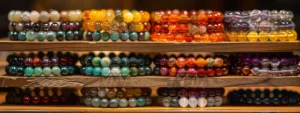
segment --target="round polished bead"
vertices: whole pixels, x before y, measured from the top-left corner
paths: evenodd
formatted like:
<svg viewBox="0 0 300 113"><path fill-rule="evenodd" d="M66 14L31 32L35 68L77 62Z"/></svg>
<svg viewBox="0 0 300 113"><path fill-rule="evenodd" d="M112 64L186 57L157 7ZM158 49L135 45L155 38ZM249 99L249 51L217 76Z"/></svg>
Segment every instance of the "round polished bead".
<svg viewBox="0 0 300 113"><path fill-rule="evenodd" d="M60 25L60 29L64 31L65 31L69 30L69 26L67 22L62 22Z"/></svg>
<svg viewBox="0 0 300 113"><path fill-rule="evenodd" d="M102 76L106 77L110 76L111 71L109 67L103 67L102 72Z"/></svg>
<svg viewBox="0 0 300 113"><path fill-rule="evenodd" d="M103 57L101 60L101 64L103 67L107 67L111 65L111 61L109 57Z"/></svg>
<svg viewBox="0 0 300 113"><path fill-rule="evenodd" d="M82 32L80 30L76 30L75 32L74 30L74 39L77 40L82 40L83 36L82 38Z"/></svg>
<svg viewBox="0 0 300 113"><path fill-rule="evenodd" d="M126 98L121 98L119 101L119 106L122 108L124 108L128 106L128 102Z"/></svg>
<svg viewBox="0 0 300 113"><path fill-rule="evenodd" d="M38 41L44 41L46 38L46 32L42 31L40 31L38 32L36 38L37 36Z"/></svg>
<svg viewBox="0 0 300 113"><path fill-rule="evenodd" d="M215 97L215 101L214 105L217 106L221 106L223 102L223 101L222 97L218 96Z"/></svg>
<svg viewBox="0 0 300 113"><path fill-rule="evenodd" d="M101 39L104 41L108 41L109 39L109 33L104 31L102 32L101 30Z"/></svg>
<svg viewBox="0 0 300 113"><path fill-rule="evenodd" d="M77 29L77 27L75 23L74 22L71 22L69 23L68 24L69 31L70 29L72 31Z"/></svg>
<svg viewBox="0 0 300 113"><path fill-rule="evenodd" d="M8 73L11 75L16 75L17 73L17 66L13 65L11 66L9 66L9 67Z"/></svg>
<svg viewBox="0 0 300 113"><path fill-rule="evenodd" d="M63 56L59 58L59 62L61 66L62 64L64 66L68 64L68 58L64 56Z"/></svg>
<svg viewBox="0 0 300 113"><path fill-rule="evenodd" d="M25 62L23 61L25 61L25 57L21 56L19 56L18 58L17 56L16 64L20 66L24 66Z"/></svg>
<svg viewBox="0 0 300 113"><path fill-rule="evenodd" d="M121 62L120 66L125 67L129 66L129 59L127 57L123 57L121 58Z"/></svg>
<svg viewBox="0 0 300 113"><path fill-rule="evenodd" d="M94 67L93 70L93 76L100 76L101 74L101 68L99 67Z"/></svg>
<svg viewBox="0 0 300 113"><path fill-rule="evenodd" d="M42 75L43 71L44 70L40 67L35 67L34 70L34 75L38 77Z"/></svg>
<svg viewBox="0 0 300 113"><path fill-rule="evenodd" d="M129 108L130 107L136 107L137 105L137 100L134 98L130 98L128 101Z"/></svg>
<svg viewBox="0 0 300 113"><path fill-rule="evenodd" d="M78 69L79 68L71 65L68 66L69 74L70 75L74 75Z"/></svg>
<svg viewBox="0 0 300 113"><path fill-rule="evenodd" d="M85 35L86 39L86 40L91 41L93 41L93 32L87 31Z"/></svg>
<svg viewBox="0 0 300 113"><path fill-rule="evenodd" d="M20 11L15 11L14 15L13 16L14 19L12 19L16 22L21 22L22 20L22 12Z"/></svg>
<svg viewBox="0 0 300 113"><path fill-rule="evenodd" d="M85 70L85 75L90 76L94 75L93 74L93 67L91 66L87 66Z"/></svg>
<svg viewBox="0 0 300 113"><path fill-rule="evenodd" d="M26 32L22 31L20 32L19 32L18 36L18 40L23 41L27 40L26 39Z"/></svg>
<svg viewBox="0 0 300 113"><path fill-rule="evenodd" d="M91 56L87 56L86 58L85 56L85 61L84 61L86 65L90 66L93 65L93 58L95 57Z"/></svg>
<svg viewBox="0 0 300 113"><path fill-rule="evenodd" d="M111 59L111 66L118 67L116 66L120 66L121 62L121 59L119 57L115 57Z"/></svg>
<svg viewBox="0 0 300 113"><path fill-rule="evenodd" d="M51 72L51 68L49 67L44 67L43 70L43 75L46 76L50 76Z"/></svg>
<svg viewBox="0 0 300 113"><path fill-rule="evenodd" d="M101 22L97 21L94 23L94 28L96 31L100 31L101 29Z"/></svg>
<svg viewBox="0 0 300 113"><path fill-rule="evenodd" d="M40 16L39 12L35 11L32 11L30 14L30 21L33 22L38 22L40 17Z"/></svg>
<svg viewBox="0 0 300 113"><path fill-rule="evenodd" d="M50 14L46 11L41 11L40 14L40 21L43 22L48 22L50 18Z"/></svg>
<svg viewBox="0 0 300 113"><path fill-rule="evenodd" d="M134 67L131 67L130 70L130 75L133 76L137 76L139 71L138 68Z"/></svg>
<svg viewBox="0 0 300 113"><path fill-rule="evenodd" d="M25 66L33 66L33 59L30 57L26 57L24 61Z"/></svg>
<svg viewBox="0 0 300 113"><path fill-rule="evenodd" d="M19 32L15 31L14 33L13 31L12 40L18 40L18 38Z"/></svg>
<svg viewBox="0 0 300 113"><path fill-rule="evenodd" d="M98 95L101 99L102 98L106 96L106 92L105 88L99 88L98 91Z"/></svg>
<svg viewBox="0 0 300 113"><path fill-rule="evenodd" d="M24 28L24 24L20 22L21 23L17 23L15 26L15 29L20 32L21 30L22 32Z"/></svg>
<svg viewBox="0 0 300 113"><path fill-rule="evenodd" d="M49 41L54 41L56 38L56 33L52 31L48 31L46 34L46 39Z"/></svg>
<svg viewBox="0 0 300 113"><path fill-rule="evenodd" d="M171 105L171 98L169 97L164 97L162 101L163 106L166 107L170 107Z"/></svg>
<svg viewBox="0 0 300 113"><path fill-rule="evenodd" d="M19 76L23 76L24 74L24 67L22 66L18 66L16 69L16 75Z"/></svg>
<svg viewBox="0 0 300 113"><path fill-rule="evenodd" d="M144 32L144 39L145 41L149 41L150 39L150 32Z"/></svg>
<svg viewBox="0 0 300 113"><path fill-rule="evenodd" d="M26 40L30 41L34 41L36 37L36 33L34 31L30 30L31 31L27 31L26 34Z"/></svg>
<svg viewBox="0 0 300 113"><path fill-rule="evenodd" d="M66 32L66 40L74 40L74 35L73 31L70 30Z"/></svg>
<svg viewBox="0 0 300 113"><path fill-rule="evenodd" d="M142 76L146 75L145 71L145 67L143 66L139 66L138 71L138 75Z"/></svg>
<svg viewBox="0 0 300 113"><path fill-rule="evenodd" d="M94 31L92 35L93 40L98 41L102 38L100 37L101 35L99 31Z"/></svg>
<svg viewBox="0 0 300 113"><path fill-rule="evenodd" d="M59 23L55 22L51 24L50 29L51 30L55 32L59 30L60 28L60 27Z"/></svg>
<svg viewBox="0 0 300 113"><path fill-rule="evenodd" d="M84 66L80 67L80 71L79 69L80 74L85 75L85 72L86 68L87 67Z"/></svg>
<svg viewBox="0 0 300 113"><path fill-rule="evenodd" d="M99 57L94 57L92 60L92 65L95 66L100 66L101 62L101 58Z"/></svg>
<svg viewBox="0 0 300 113"><path fill-rule="evenodd" d="M49 15L49 17L52 22L56 22L60 20L60 15L58 11L54 10L52 10Z"/></svg>
<svg viewBox="0 0 300 113"><path fill-rule="evenodd" d="M8 20L11 22L15 21L14 20L14 16L15 12L16 11L12 10L8 13Z"/></svg>
<svg viewBox="0 0 300 113"><path fill-rule="evenodd" d="M212 97L208 97L207 100L207 106L211 107L214 106L215 102L215 99Z"/></svg>
<svg viewBox="0 0 300 113"><path fill-rule="evenodd" d="M123 41L127 41L129 39L129 35L128 32L122 32L120 35L120 39Z"/></svg>
<svg viewBox="0 0 300 113"><path fill-rule="evenodd" d="M198 100L198 106L202 108L206 107L207 103L207 102L206 98L202 97L201 96Z"/></svg>
<svg viewBox="0 0 300 113"><path fill-rule="evenodd" d="M85 97L84 102L85 105L88 106L92 106L91 102L92 100L92 98L90 97Z"/></svg>
<svg viewBox="0 0 300 113"><path fill-rule="evenodd" d="M8 27L9 29L9 31L11 31L15 30L16 24L18 24L14 22L10 22Z"/></svg>
<svg viewBox="0 0 300 113"><path fill-rule="evenodd" d="M67 11L61 11L60 14L60 20L63 22L67 22L69 19L69 15Z"/></svg>
<svg viewBox="0 0 300 113"><path fill-rule="evenodd" d="M69 74L69 68L66 66L61 66L61 75L65 76Z"/></svg>
<svg viewBox="0 0 300 113"><path fill-rule="evenodd" d="M58 66L59 64L59 59L56 57L52 57L51 60L51 65L54 66Z"/></svg>
<svg viewBox="0 0 300 113"><path fill-rule="evenodd" d="M137 32L131 32L129 35L129 39L132 41L136 41L138 39L138 35Z"/></svg>
<svg viewBox="0 0 300 113"><path fill-rule="evenodd" d="M170 104L172 108L173 107L178 107L179 105L179 99L176 97L172 97L171 100Z"/></svg>
<svg viewBox="0 0 300 113"><path fill-rule="evenodd" d="M49 58L48 57L44 57L42 60L42 66L47 67L51 66L51 62Z"/></svg>
<svg viewBox="0 0 300 113"><path fill-rule="evenodd" d="M116 98L112 98L111 100L110 98L109 106L113 108L119 107L118 106L119 102L118 101Z"/></svg>
<svg viewBox="0 0 300 113"><path fill-rule="evenodd" d="M67 21L75 22L76 20L76 15L77 17L76 12L75 10L72 10L68 12L68 16L69 20Z"/></svg>
<svg viewBox="0 0 300 113"><path fill-rule="evenodd" d="M179 101L179 104L180 106L185 108L186 107L189 105L189 100L185 97L181 97Z"/></svg>
<svg viewBox="0 0 300 113"><path fill-rule="evenodd" d="M190 97L189 100L189 106L193 108L197 107L198 101L195 97Z"/></svg>
<svg viewBox="0 0 300 113"><path fill-rule="evenodd" d="M63 41L64 40L66 36L65 37L65 32L61 30L60 30L58 31L57 31L56 35L56 39L59 41Z"/></svg>
<svg viewBox="0 0 300 113"><path fill-rule="evenodd" d="M140 107L144 107L146 105L146 101L144 97L141 97L137 98L137 106Z"/></svg>
<svg viewBox="0 0 300 113"><path fill-rule="evenodd" d="M111 70L111 75L116 77L120 75L120 68L118 67L112 67Z"/></svg>
<svg viewBox="0 0 300 113"><path fill-rule="evenodd" d="M109 103L109 100L105 98L102 98L100 104L101 102L101 107L105 108L108 107Z"/></svg>
<svg viewBox="0 0 300 113"><path fill-rule="evenodd" d="M57 66L53 66L51 70L51 73L55 76L59 76L61 73L61 69Z"/></svg>
<svg viewBox="0 0 300 113"><path fill-rule="evenodd" d="M46 31L48 31L50 28L50 24L48 23L42 23L41 26L41 30Z"/></svg>
<svg viewBox="0 0 300 113"><path fill-rule="evenodd" d="M119 38L119 33L115 31L113 31L110 35L110 39L114 42L118 40Z"/></svg>
<svg viewBox="0 0 300 113"><path fill-rule="evenodd" d="M42 61L39 57L35 57L33 60L33 65L36 66L41 66L42 62Z"/></svg>
<svg viewBox="0 0 300 113"><path fill-rule="evenodd" d="M121 70L121 72L120 72L123 77L127 77L130 73L130 69L127 67L122 67Z"/></svg>
<svg viewBox="0 0 300 113"><path fill-rule="evenodd" d="M93 97L91 100L91 105L94 107L100 107L101 103L101 99L98 97Z"/></svg>

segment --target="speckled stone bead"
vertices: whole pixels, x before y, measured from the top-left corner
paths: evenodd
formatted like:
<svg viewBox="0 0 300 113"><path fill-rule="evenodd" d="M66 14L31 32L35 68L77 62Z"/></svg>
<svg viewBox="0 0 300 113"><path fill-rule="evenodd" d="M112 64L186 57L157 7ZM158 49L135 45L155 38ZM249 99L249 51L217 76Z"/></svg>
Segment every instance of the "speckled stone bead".
<svg viewBox="0 0 300 113"><path fill-rule="evenodd" d="M9 66L8 74L9 73L11 75L16 75L17 73L17 66L13 65Z"/></svg>
<svg viewBox="0 0 300 113"><path fill-rule="evenodd" d="M109 57L103 57L101 60L101 66L106 67L110 66L111 65L111 61Z"/></svg>
<svg viewBox="0 0 300 113"><path fill-rule="evenodd" d="M103 67L102 72L102 76L107 77L109 77L111 72L110 68L108 67Z"/></svg>
<svg viewBox="0 0 300 113"><path fill-rule="evenodd" d="M99 31L94 31L92 35L93 40L98 41L102 38L100 37L101 35Z"/></svg>
<svg viewBox="0 0 300 113"><path fill-rule="evenodd" d="M111 70L111 75L115 77L119 76L120 74L120 68L118 67L112 67Z"/></svg>
<svg viewBox="0 0 300 113"><path fill-rule="evenodd" d="M102 31L101 32L101 39L104 41L108 41L110 38L110 34L108 32Z"/></svg>
<svg viewBox="0 0 300 113"><path fill-rule="evenodd" d="M34 31L30 30L31 31L27 31L26 34L26 40L30 41L34 41L36 37L36 33Z"/></svg>
<svg viewBox="0 0 300 113"><path fill-rule="evenodd" d="M94 67L93 70L93 76L100 76L101 74L102 69L99 67Z"/></svg>
<svg viewBox="0 0 300 113"><path fill-rule="evenodd" d="M38 22L40 17L40 16L39 12L35 11L32 11L30 14L30 21L33 22Z"/></svg>
<svg viewBox="0 0 300 113"><path fill-rule="evenodd" d="M61 75L65 76L69 74L69 68L66 66L61 66Z"/></svg>
<svg viewBox="0 0 300 113"><path fill-rule="evenodd" d="M99 88L98 91L98 95L100 98L104 98L106 96L106 92L105 88Z"/></svg>
<svg viewBox="0 0 300 113"><path fill-rule="evenodd" d="M139 76L143 76L146 75L145 71L145 67L143 66L139 66L138 70L138 74Z"/></svg>
<svg viewBox="0 0 300 113"><path fill-rule="evenodd" d="M128 101L129 108L130 107L136 107L137 105L137 100L134 98L130 98Z"/></svg>
<svg viewBox="0 0 300 113"><path fill-rule="evenodd" d="M22 21L25 22L30 22L30 12L26 11L23 12L21 18L22 16Z"/></svg>
<svg viewBox="0 0 300 113"><path fill-rule="evenodd" d="M122 32L120 35L120 39L125 42L126 41L129 39L129 35L128 32Z"/></svg>
<svg viewBox="0 0 300 113"><path fill-rule="evenodd" d="M42 75L43 71L41 67L35 67L34 70L34 74L36 77L40 77Z"/></svg>
<svg viewBox="0 0 300 113"><path fill-rule="evenodd" d="M109 100L105 98L102 98L101 101L101 107L104 108L108 107L109 105Z"/></svg>
<svg viewBox="0 0 300 113"><path fill-rule="evenodd" d="M116 42L119 38L119 33L115 31L113 31L110 35L110 39L114 42Z"/></svg>
<svg viewBox="0 0 300 113"><path fill-rule="evenodd" d="M122 67L121 70L121 72L120 72L123 77L127 77L130 73L130 69L127 67Z"/></svg>
<svg viewBox="0 0 300 113"><path fill-rule="evenodd" d="M18 40L23 41L27 40L26 39L26 32L22 31L20 32L19 32L18 36Z"/></svg>
<svg viewBox="0 0 300 113"><path fill-rule="evenodd" d="M54 76L59 76L61 73L61 69L57 66L53 66L51 72Z"/></svg>
<svg viewBox="0 0 300 113"><path fill-rule="evenodd" d="M135 32L131 32L129 35L129 39L132 41L136 41L138 38L138 34Z"/></svg>
<svg viewBox="0 0 300 113"><path fill-rule="evenodd" d="M100 107L101 103L101 99L98 97L93 97L91 101L91 105L94 107Z"/></svg>
<svg viewBox="0 0 300 113"><path fill-rule="evenodd" d="M61 30L60 30L58 31L57 31L56 35L56 39L59 41L63 41L64 40L66 36L65 37L65 32Z"/></svg>
<svg viewBox="0 0 300 113"><path fill-rule="evenodd" d="M93 74L93 67L91 66L87 66L85 70L85 75L90 76L94 75Z"/></svg>
<svg viewBox="0 0 300 113"><path fill-rule="evenodd" d="M40 14L40 19L38 19L42 22L48 22L50 18L50 14L46 11L41 11Z"/></svg>
<svg viewBox="0 0 300 113"><path fill-rule="evenodd" d="M130 70L130 75L133 76L137 76L138 74L138 68L135 67L131 67Z"/></svg>
<svg viewBox="0 0 300 113"><path fill-rule="evenodd" d="M95 66L100 66L101 62L101 58L99 57L94 57L92 60L92 65Z"/></svg>
<svg viewBox="0 0 300 113"><path fill-rule="evenodd" d="M179 99L176 97L171 97L171 102L170 103L171 107L179 107Z"/></svg>
<svg viewBox="0 0 300 113"><path fill-rule="evenodd" d="M118 101L116 98L111 98L113 99L110 99L109 105L111 108L115 108L118 107L119 102Z"/></svg>
<svg viewBox="0 0 300 113"><path fill-rule="evenodd" d="M46 32L42 31L40 31L36 34L38 35L36 36L38 41L44 41L46 38Z"/></svg>
<svg viewBox="0 0 300 113"><path fill-rule="evenodd" d="M46 39L49 41L54 41L56 38L56 33L52 31L47 31L46 35Z"/></svg>
<svg viewBox="0 0 300 113"><path fill-rule="evenodd" d="M51 68L49 67L44 67L43 70L43 75L46 76L50 76L51 72Z"/></svg>
<svg viewBox="0 0 300 113"><path fill-rule="evenodd" d="M189 102L189 100L185 97L181 97L179 101L179 105L182 107L184 107L184 108L188 106Z"/></svg>
<svg viewBox="0 0 300 113"><path fill-rule="evenodd" d="M74 35L73 31L70 30L66 32L66 40L74 40Z"/></svg>
<svg viewBox="0 0 300 113"><path fill-rule="evenodd" d="M121 98L119 101L119 106L122 108L124 108L128 106L128 102L126 98Z"/></svg>
<svg viewBox="0 0 300 113"><path fill-rule="evenodd" d="M59 21L60 19L60 15L58 11L54 10L52 10L49 15L50 21L55 22Z"/></svg>

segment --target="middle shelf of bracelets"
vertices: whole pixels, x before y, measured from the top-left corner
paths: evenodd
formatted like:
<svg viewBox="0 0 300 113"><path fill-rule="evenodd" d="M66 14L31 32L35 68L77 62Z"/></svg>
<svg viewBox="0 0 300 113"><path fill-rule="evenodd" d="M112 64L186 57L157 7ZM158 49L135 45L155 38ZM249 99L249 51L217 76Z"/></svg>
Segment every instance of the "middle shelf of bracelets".
<svg viewBox="0 0 300 113"><path fill-rule="evenodd" d="M292 88L220 88L224 87L269 87L300 86L299 79L299 56L289 53L223 53L212 55L195 54L144 54L130 53L113 54L95 53L81 54L66 52L40 52L38 53L18 53L8 56L5 71L0 78L3 87L20 87L18 88L8 88L6 99L6 104L27 105L71 105L68 109L76 109L74 105L82 105L96 107L141 107L148 106L152 109L161 109L152 106L177 107L208 107L226 105L219 110L231 109L230 106L243 105L250 106L254 105L261 106L297 106L299 102L299 92ZM273 52L284 51L294 52L300 49L297 42L297 34L294 30L294 25L292 21L293 16L292 12L283 10L279 11L260 10L227 12L223 14L216 11L180 11L176 10L158 11L150 13L146 11L111 10L65 11L58 12L54 10L49 12L43 11L39 12L35 11L11 11L8 16L10 21L9 28L9 36L11 40L43 41L48 40L50 45L52 41L74 40L103 41L141 41L168 42L210 42L231 41L268 42L276 44L288 44L287 49L280 46L274 48ZM264 109L268 111L276 108L272 107ZM1 109L10 108L8 106L0 107ZM261 43L261 45L267 45L270 43ZM241 110L242 106L234 109ZM299 109L287 108L297 111ZM138 46L143 49L143 44ZM31 47L30 50L38 50ZM162 52L173 52L166 50ZM155 50L145 52L155 52ZM223 47L225 44L218 47Z"/></svg>

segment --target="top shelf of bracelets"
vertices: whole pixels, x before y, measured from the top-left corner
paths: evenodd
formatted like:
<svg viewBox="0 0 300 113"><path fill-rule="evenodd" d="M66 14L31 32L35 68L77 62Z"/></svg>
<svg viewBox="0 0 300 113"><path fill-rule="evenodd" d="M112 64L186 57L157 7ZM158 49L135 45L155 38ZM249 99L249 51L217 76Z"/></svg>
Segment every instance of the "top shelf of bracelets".
<svg viewBox="0 0 300 113"><path fill-rule="evenodd" d="M181 11L177 10L157 11L152 12L131 10L87 10L82 12L79 10L63 11L59 12L55 10L38 12L33 10L32 12L15 10L9 12L8 17L10 22L9 27L10 32L8 33L9 41L7 38L0 41L0 50L5 51L26 51L30 50L43 51L120 51L143 52L291 52L300 50L299 41L297 41L297 34L294 29L295 25L292 20L294 14L290 11L282 10L278 11L274 10L270 11L269 10L237 11L227 11L224 15L220 12L216 11L204 10Z"/></svg>

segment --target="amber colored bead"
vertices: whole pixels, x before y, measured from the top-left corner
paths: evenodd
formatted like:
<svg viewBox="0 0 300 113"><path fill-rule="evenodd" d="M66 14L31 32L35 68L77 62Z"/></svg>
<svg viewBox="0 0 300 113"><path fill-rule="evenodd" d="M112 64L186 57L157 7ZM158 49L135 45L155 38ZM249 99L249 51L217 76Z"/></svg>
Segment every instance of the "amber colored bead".
<svg viewBox="0 0 300 113"><path fill-rule="evenodd" d="M179 25L178 29L180 33L187 33L188 32L188 28L186 24L179 24L178 27Z"/></svg>
<svg viewBox="0 0 300 113"><path fill-rule="evenodd" d="M210 13L205 14L207 15L207 23L212 23L213 21L213 15L214 14Z"/></svg>
<svg viewBox="0 0 300 113"><path fill-rule="evenodd" d="M144 27L143 31L146 32L146 31L150 31L151 27L151 24L149 22L145 22L143 23Z"/></svg>
<svg viewBox="0 0 300 113"><path fill-rule="evenodd" d="M213 22L217 23L221 23L222 22L224 17L222 13L220 12L213 12Z"/></svg>
<svg viewBox="0 0 300 113"><path fill-rule="evenodd" d="M152 32L151 35L151 40L155 42L159 42L160 33L156 32Z"/></svg>
<svg viewBox="0 0 300 113"><path fill-rule="evenodd" d="M95 30L94 23L96 22L92 21L88 20L90 21L87 21L86 25L87 23L87 29L92 32L96 31Z"/></svg>
<svg viewBox="0 0 300 113"><path fill-rule="evenodd" d="M198 67L202 68L206 66L207 63L205 59L201 57L197 59L196 62L197 67Z"/></svg>
<svg viewBox="0 0 300 113"><path fill-rule="evenodd" d="M216 68L215 71L215 75L218 76L222 76L223 74L223 70L220 68Z"/></svg>
<svg viewBox="0 0 300 113"><path fill-rule="evenodd" d="M138 32L142 32L144 28L144 24L140 22L139 23L135 23L134 28L135 31Z"/></svg>
<svg viewBox="0 0 300 113"><path fill-rule="evenodd" d="M168 34L164 33L163 33L159 36L159 41L162 42L167 42L168 35L167 37Z"/></svg>
<svg viewBox="0 0 300 113"><path fill-rule="evenodd" d="M201 33L201 38L202 42L210 42L209 37L210 36L206 33L202 34Z"/></svg>
<svg viewBox="0 0 300 113"><path fill-rule="evenodd" d="M207 23L208 19L207 15L205 14L199 14L198 17L198 23L204 25Z"/></svg>
<svg viewBox="0 0 300 113"><path fill-rule="evenodd" d="M33 65L36 66L41 66L42 62L42 60L40 58L36 57L33 59Z"/></svg>
<svg viewBox="0 0 300 113"><path fill-rule="evenodd" d="M176 77L177 75L177 68L175 67L171 67L169 70L169 75L172 77Z"/></svg>
<svg viewBox="0 0 300 113"><path fill-rule="evenodd" d="M202 42L201 35L199 34L195 34L193 35L195 42Z"/></svg>
<svg viewBox="0 0 300 113"><path fill-rule="evenodd" d="M179 20L179 15L177 14L171 14L169 17L169 22L173 23L177 23Z"/></svg>
<svg viewBox="0 0 300 113"><path fill-rule="evenodd" d="M142 15L142 19L141 22L148 22L150 20L150 16L149 12L145 11L140 11L141 15Z"/></svg>
<svg viewBox="0 0 300 113"><path fill-rule="evenodd" d="M192 42L194 40L192 35L190 34L186 34L185 37L185 41L188 42Z"/></svg>
<svg viewBox="0 0 300 113"><path fill-rule="evenodd" d="M178 59L177 57L176 63L177 67L181 68L185 67L186 63L186 62L185 58L181 57L179 57Z"/></svg>
<svg viewBox="0 0 300 113"><path fill-rule="evenodd" d="M90 20L89 16L90 10L85 10L82 14L83 20Z"/></svg>
<svg viewBox="0 0 300 113"><path fill-rule="evenodd" d="M211 33L215 32L216 28L217 27L213 25L215 24L207 24L206 29L207 27L207 32L210 33Z"/></svg>
<svg viewBox="0 0 300 113"><path fill-rule="evenodd" d="M162 28L160 24L156 24L155 26L154 24L154 31L156 32L160 32Z"/></svg>
<svg viewBox="0 0 300 113"><path fill-rule="evenodd" d="M190 57L186 59L186 65L189 67L195 67L196 65L196 59L194 57Z"/></svg>
<svg viewBox="0 0 300 113"><path fill-rule="evenodd" d="M175 36L173 34L169 33L165 35L167 36L166 37L168 42L172 42L176 41Z"/></svg>
<svg viewBox="0 0 300 113"><path fill-rule="evenodd" d="M185 40L185 36L181 34L176 34L175 37L176 41L179 42L183 42Z"/></svg>
<svg viewBox="0 0 300 113"><path fill-rule="evenodd" d="M177 25L175 24L171 24L171 26L170 24L168 28L169 32L170 33L177 33L178 29Z"/></svg>
<svg viewBox="0 0 300 113"><path fill-rule="evenodd" d="M214 65L215 67L219 67L223 66L224 61L223 60L222 58L218 57L216 59L215 57Z"/></svg>
<svg viewBox="0 0 300 113"><path fill-rule="evenodd" d="M165 14L161 16L160 23L163 24L167 24L165 23L169 22L169 15L167 14Z"/></svg>
<svg viewBox="0 0 300 113"><path fill-rule="evenodd" d="M217 42L218 40L218 36L214 33L213 33L209 35L209 40L212 42Z"/></svg>
<svg viewBox="0 0 300 113"><path fill-rule="evenodd" d="M225 36L224 33L216 33L216 35L218 38L218 42L224 41L225 40Z"/></svg>
<svg viewBox="0 0 300 113"><path fill-rule="evenodd" d="M207 76L211 77L215 76L215 70L212 68L208 68L206 72Z"/></svg>
<svg viewBox="0 0 300 113"><path fill-rule="evenodd" d="M161 32L164 33L169 33L169 25L167 24L163 24L161 27Z"/></svg>
<svg viewBox="0 0 300 113"><path fill-rule="evenodd" d="M69 16L68 11L61 11L60 14L60 20L63 22L67 22L69 20Z"/></svg>
<svg viewBox="0 0 300 113"><path fill-rule="evenodd" d="M89 30L87 28L87 22L89 21L84 21L82 25L82 27L84 30L85 31Z"/></svg>
<svg viewBox="0 0 300 113"><path fill-rule="evenodd" d="M223 23L220 23L216 24L217 28L216 28L215 32L223 32L224 28L224 24Z"/></svg>
<svg viewBox="0 0 300 113"><path fill-rule="evenodd" d="M190 19L187 14L181 14L179 17L179 22L185 24L189 23Z"/></svg>

